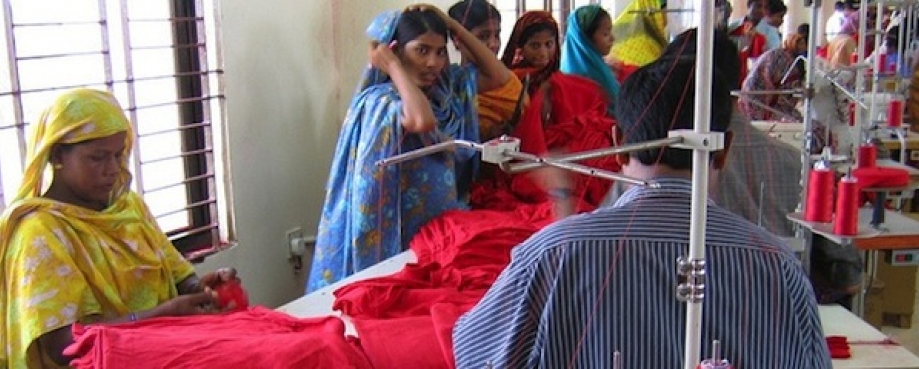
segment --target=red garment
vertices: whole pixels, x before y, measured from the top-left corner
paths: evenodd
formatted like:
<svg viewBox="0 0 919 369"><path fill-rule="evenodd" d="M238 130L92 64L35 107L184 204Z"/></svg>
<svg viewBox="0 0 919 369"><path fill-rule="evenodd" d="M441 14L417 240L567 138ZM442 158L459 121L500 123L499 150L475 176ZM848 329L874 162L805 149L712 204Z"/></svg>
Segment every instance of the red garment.
<svg viewBox="0 0 919 369"><path fill-rule="evenodd" d="M763 54L766 50L766 37L760 33L754 31L756 24L745 20L743 23L729 32L729 37L737 43L739 47L739 55L741 63L740 68L740 80L743 81L746 77L748 73L748 68L749 60L757 58Z"/></svg>
<svg viewBox="0 0 919 369"><path fill-rule="evenodd" d="M144 368L373 368L357 343L344 337L344 323L337 317L299 319L268 309L257 307L249 310L225 315L207 315L150 319L130 324L73 326L74 343L65 350L65 354L78 357L71 363L71 367L101 369Z"/></svg>

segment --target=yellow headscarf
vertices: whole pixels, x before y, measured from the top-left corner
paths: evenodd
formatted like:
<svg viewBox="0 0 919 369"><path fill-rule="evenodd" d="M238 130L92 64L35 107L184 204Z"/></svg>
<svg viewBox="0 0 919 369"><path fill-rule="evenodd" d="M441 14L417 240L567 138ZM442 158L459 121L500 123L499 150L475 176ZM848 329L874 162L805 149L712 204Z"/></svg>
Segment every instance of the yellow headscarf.
<svg viewBox="0 0 919 369"><path fill-rule="evenodd" d="M39 196L42 189L44 172L49 163L52 148L57 144L71 144L110 136L117 133L126 132L125 151L129 153L133 144L133 132L130 123L116 99L108 92L90 89L77 89L65 93L58 97L51 107L44 111L39 121L35 125L33 133L29 142L27 155L28 161L25 169L23 182L18 190L14 201ZM131 175L128 169L128 155L123 155L122 170L116 183L112 198L116 198L124 193L130 185Z"/></svg>
<svg viewBox="0 0 919 369"><path fill-rule="evenodd" d="M628 65L643 66L652 62L660 56L668 43L668 38L666 28L666 18L664 12L645 13L649 10L661 10L661 0L633 0L613 22L615 39L613 47L608 55Z"/></svg>

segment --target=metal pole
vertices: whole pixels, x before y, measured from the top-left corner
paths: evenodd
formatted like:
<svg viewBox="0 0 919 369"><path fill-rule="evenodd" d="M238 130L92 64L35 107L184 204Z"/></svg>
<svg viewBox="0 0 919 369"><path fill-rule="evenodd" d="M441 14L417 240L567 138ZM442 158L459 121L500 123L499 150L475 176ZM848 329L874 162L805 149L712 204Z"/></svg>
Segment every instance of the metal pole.
<svg viewBox="0 0 919 369"><path fill-rule="evenodd" d="M813 111L814 85L816 70L816 48L818 41L816 25L819 21L819 12L822 0L815 0L811 5L810 24L812 25L808 37L808 46L805 82L805 92L804 109L805 113L803 121L804 126L805 138L801 152L801 164L800 183L802 188L800 192L802 195L797 208L798 212L803 212L808 184L808 177L811 163L810 158L810 151L813 146L815 139L814 134Z"/></svg>
<svg viewBox="0 0 919 369"><path fill-rule="evenodd" d="M695 97L694 132L706 135L710 130L713 49L714 27L714 2L710 0L695 0L694 4L699 18L697 53ZM693 150L692 193L689 256L690 262L705 262L705 228L707 216L707 207L710 161L708 151L698 148ZM695 369L700 362L702 313L703 309L703 299L691 297L687 302L684 363L684 369Z"/></svg>
<svg viewBox="0 0 919 369"><path fill-rule="evenodd" d="M564 155L548 158L553 161L558 162L573 162L599 158L613 155L658 148L680 143L684 140L680 137L672 137L670 138L655 140L635 144L625 145ZM534 162L530 163L511 164L504 170L509 173L517 173L536 169L545 165L539 162Z"/></svg>

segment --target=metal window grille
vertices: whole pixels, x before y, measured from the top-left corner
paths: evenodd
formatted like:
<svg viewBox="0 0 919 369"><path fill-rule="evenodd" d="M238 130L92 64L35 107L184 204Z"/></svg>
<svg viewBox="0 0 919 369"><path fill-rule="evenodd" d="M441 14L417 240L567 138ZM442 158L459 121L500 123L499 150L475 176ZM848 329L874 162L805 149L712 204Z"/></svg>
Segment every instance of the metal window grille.
<svg viewBox="0 0 919 369"><path fill-rule="evenodd" d="M143 195L160 225L180 251L193 259L217 250L233 238L229 213L224 207L221 159L219 138L222 125L223 96L219 81L222 73L216 22L216 3L199 0L3 0L1 49L7 53L0 62L0 103L0 210L9 203L22 178L29 126L59 93L70 88L87 87L109 90L118 98L135 128L137 139L131 157L134 190Z"/></svg>

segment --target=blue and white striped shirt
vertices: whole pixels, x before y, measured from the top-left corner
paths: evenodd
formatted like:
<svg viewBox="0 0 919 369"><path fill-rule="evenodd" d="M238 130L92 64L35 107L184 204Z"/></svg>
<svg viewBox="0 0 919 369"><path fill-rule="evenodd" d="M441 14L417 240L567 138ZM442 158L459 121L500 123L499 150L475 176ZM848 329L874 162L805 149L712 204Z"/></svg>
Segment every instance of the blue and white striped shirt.
<svg viewBox="0 0 919 369"><path fill-rule="evenodd" d="M621 353L622 368L681 368L683 359L686 305L675 298L677 258L688 254L691 184L685 179L661 178L661 189L634 187L625 192L616 205L560 221L539 232L513 250L511 262L477 306L458 320L453 333L457 368L611 368L615 350ZM710 203L706 234L707 280L703 319L703 353L709 352L710 340L721 340L722 354L734 364L734 369L781 368L831 368L831 362L817 311L817 305L809 281L794 255L779 239L751 223Z"/></svg>

